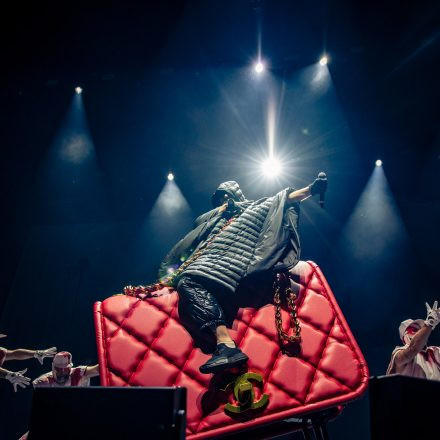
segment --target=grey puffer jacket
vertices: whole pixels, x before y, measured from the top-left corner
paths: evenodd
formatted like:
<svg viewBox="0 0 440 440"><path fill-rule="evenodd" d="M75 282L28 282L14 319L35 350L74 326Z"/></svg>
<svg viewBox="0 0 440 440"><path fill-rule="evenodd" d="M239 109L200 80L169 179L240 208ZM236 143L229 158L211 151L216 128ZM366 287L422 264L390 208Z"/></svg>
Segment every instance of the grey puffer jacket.
<svg viewBox="0 0 440 440"><path fill-rule="evenodd" d="M215 200L217 192L227 192L230 198L236 202L234 212L219 213L217 208L198 217L195 223L196 227L185 236L169 253L161 265L159 276L162 277L170 272L170 267L175 268L184 260L208 241L209 245L203 249L202 254L184 270L180 276L192 275L218 283L230 291L235 291L238 286L265 272L269 273L273 270L292 267L299 261L300 246L297 231L299 211L299 203L288 203L287 196L293 189L289 187L272 197L251 201L245 199L237 183L233 181L221 183L213 196ZM226 228L219 232L228 220L235 213L234 219Z"/></svg>

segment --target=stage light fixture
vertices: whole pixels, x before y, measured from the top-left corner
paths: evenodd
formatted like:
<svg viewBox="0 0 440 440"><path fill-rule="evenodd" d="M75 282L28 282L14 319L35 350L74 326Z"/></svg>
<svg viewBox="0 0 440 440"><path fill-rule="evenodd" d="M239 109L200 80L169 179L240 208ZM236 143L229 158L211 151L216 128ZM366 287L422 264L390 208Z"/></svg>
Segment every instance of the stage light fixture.
<svg viewBox="0 0 440 440"><path fill-rule="evenodd" d="M167 179L170 181L174 180L174 177L173 173L170 172L169 174L168 172Z"/></svg>
<svg viewBox="0 0 440 440"><path fill-rule="evenodd" d="M77 94L81 94L82 92L82 88L78 86L76 88L75 86L75 91Z"/></svg>
<svg viewBox="0 0 440 440"><path fill-rule="evenodd" d="M262 170L264 175L269 178L273 178L279 175L281 171L281 164L279 160L274 157L270 157L262 163Z"/></svg>
<svg viewBox="0 0 440 440"><path fill-rule="evenodd" d="M255 72L258 73L258 74L263 72L265 67L263 63L260 61L259 61L255 63L254 68Z"/></svg>
<svg viewBox="0 0 440 440"><path fill-rule="evenodd" d="M326 66L328 64L329 60L328 56L326 55L324 55L320 58L319 63L322 66Z"/></svg>
<svg viewBox="0 0 440 440"><path fill-rule="evenodd" d="M377 167L381 167L383 163L382 164L382 160L378 159L377 159L375 163Z"/></svg>

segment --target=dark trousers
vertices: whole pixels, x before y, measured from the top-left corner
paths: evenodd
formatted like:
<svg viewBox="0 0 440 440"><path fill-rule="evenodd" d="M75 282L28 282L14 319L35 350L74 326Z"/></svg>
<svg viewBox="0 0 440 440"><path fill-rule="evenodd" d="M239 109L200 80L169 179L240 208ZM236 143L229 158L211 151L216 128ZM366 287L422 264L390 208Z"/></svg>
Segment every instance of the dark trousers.
<svg viewBox="0 0 440 440"><path fill-rule="evenodd" d="M179 295L179 315L183 321L187 321L192 326L200 332L207 330L214 332L219 325L225 325L225 314L216 297L213 291L217 290L212 288L207 281L198 280L188 275L181 278L178 283L177 287L177 291Z"/></svg>

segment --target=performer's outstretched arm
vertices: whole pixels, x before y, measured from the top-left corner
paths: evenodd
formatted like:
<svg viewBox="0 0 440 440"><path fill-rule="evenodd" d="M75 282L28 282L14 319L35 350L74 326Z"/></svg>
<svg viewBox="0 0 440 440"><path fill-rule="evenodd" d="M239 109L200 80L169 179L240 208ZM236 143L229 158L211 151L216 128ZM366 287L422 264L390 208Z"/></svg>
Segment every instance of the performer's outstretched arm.
<svg viewBox="0 0 440 440"><path fill-rule="evenodd" d="M0 378L6 378L7 374L11 372L10 371L0 367Z"/></svg>
<svg viewBox="0 0 440 440"><path fill-rule="evenodd" d="M99 376L99 364L97 364L93 366L87 366L86 371L84 376L89 378L92 377Z"/></svg>
<svg viewBox="0 0 440 440"><path fill-rule="evenodd" d="M316 178L313 183L301 189L293 191L288 195L288 200L290 203L301 202L314 195L319 194L323 195L327 188L327 178L324 172L319 173L317 180Z"/></svg>
<svg viewBox="0 0 440 440"><path fill-rule="evenodd" d="M427 342L432 331L432 328L424 324L421 329L419 329L412 339L408 347L397 352L395 356L395 362L396 366L400 367L412 361L417 354L426 346Z"/></svg>
<svg viewBox="0 0 440 440"><path fill-rule="evenodd" d="M15 372L10 371L0 367L0 378L2 378L8 380L13 386L15 393L17 390L17 386L24 388L30 384L31 379L23 375L26 373L27 369L21 371Z"/></svg>
<svg viewBox="0 0 440 440"><path fill-rule="evenodd" d="M440 309L436 300L431 308L428 303L425 303L427 311L427 317L423 325L414 335L409 342L408 346L398 352L395 357L395 362L397 366L401 366L411 362L418 353L427 345L428 339L432 331L440 322Z"/></svg>
<svg viewBox="0 0 440 440"><path fill-rule="evenodd" d="M37 350L21 349L21 348L13 350L7 350L6 357L5 355L5 360L24 360L33 358L37 358L42 365L44 357L52 357L55 355L57 350L56 347L52 347L44 350Z"/></svg>
<svg viewBox="0 0 440 440"><path fill-rule="evenodd" d="M289 202L293 203L296 202L300 202L306 199L312 195L309 186L308 186L301 189L293 191L294 192L289 193L288 198Z"/></svg>

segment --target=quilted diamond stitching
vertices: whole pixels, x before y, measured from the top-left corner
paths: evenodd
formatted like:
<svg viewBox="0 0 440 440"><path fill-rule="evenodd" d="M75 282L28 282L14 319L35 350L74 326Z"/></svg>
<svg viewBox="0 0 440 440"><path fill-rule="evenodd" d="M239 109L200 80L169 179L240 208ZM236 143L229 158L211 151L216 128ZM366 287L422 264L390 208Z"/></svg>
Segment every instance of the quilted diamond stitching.
<svg viewBox="0 0 440 440"><path fill-rule="evenodd" d="M166 328L166 324L167 324L171 317L169 316L167 320L163 324L156 336L151 343L150 347L146 350L145 354L142 359L134 370L130 376L128 380L129 384L132 378L136 373L139 367L144 361L148 355L151 350L151 347L154 343L160 336L160 335L164 330Z"/></svg>
<svg viewBox="0 0 440 440"><path fill-rule="evenodd" d="M151 347L153 344L158 338L166 323L164 323L162 329L159 330L158 334L152 343L148 347L146 351L148 354L148 351L153 349ZM247 325L247 329L241 340L242 341L244 340L248 331L251 326L253 319L256 315L255 313L252 318ZM272 385L277 387L281 391L287 394L292 398L296 400L295 397L292 396L284 390L283 390L277 386L277 384L272 383ZM184 365L186 364L189 358L188 356L188 358L177 374L176 379L179 374L183 372ZM273 367L268 370L273 370L273 368L280 357L280 355L278 355L275 359L274 364L273 362ZM169 363L173 365L175 365L161 353L159 354ZM131 379L134 375L136 371L132 374L132 375L128 381L129 384L131 380ZM140 361L138 365L143 362L146 356L145 355L141 361ZM204 385L199 382L198 382L196 378L192 378L192 379L197 381L200 385ZM308 363L311 364L315 369L315 376L317 368L312 365L314 364ZM138 340L135 336L130 333L131 336ZM270 374L267 379L267 382L269 382ZM143 343L145 346L144 342L139 340L139 342ZM169 316L166 322L171 318ZM193 350L192 349L189 356L191 355ZM313 383L313 380L310 385L310 388ZM121 326L122 327L123 326L123 322L122 321ZM127 313L127 319L128 317L129 313L128 315ZM125 328L123 330L127 331ZM266 336L268 339L267 335L263 335ZM328 335L327 338L328 340ZM327 339L326 342L327 344Z"/></svg>
<svg viewBox="0 0 440 440"><path fill-rule="evenodd" d="M342 332L345 337L343 342L352 353L355 353L351 345L345 328L337 319L333 319L330 328L325 332L312 322L305 317L301 317L301 308L309 291L321 296L325 297L332 310L334 317L338 316L333 304L326 295L326 290L319 275L314 267L309 264L311 269L304 284L300 284L301 293L298 305L298 313L301 320L312 328L316 332L325 334L325 341L320 351L320 360L317 365L304 359L299 359L305 364L310 366L314 370L313 377L308 386L304 402L309 398L310 391L314 384L318 371L328 379L335 382L338 386L354 390L341 380L330 375L320 367L324 354L330 341L342 342L341 340L331 335L336 324L339 328L339 332ZM162 351L160 353L152 348L154 342L158 340L165 327L165 323L159 330L154 339L149 345L139 339L124 328L129 335L147 347L145 354L132 373L128 382L135 376L137 370L147 356L150 351L154 352L178 370L172 381L174 385L178 379L183 375L188 377L202 387L207 386L196 377L194 377L184 369L194 355L195 347L192 347L180 367L170 361ZM253 310L250 314L250 320L248 313L243 313L236 319L247 327L239 340L238 345L242 345L249 333L250 328L257 332L259 337L263 336L265 340L269 339L273 343L273 335L269 336L262 328L257 329L252 325L254 320L258 315L258 310ZM282 385L271 379L277 363L282 358L279 352L274 358L271 367L266 369L265 375L269 372L266 378L265 388L272 387L289 396L289 398L301 403L302 402L292 395L286 390L281 388ZM176 301L168 313L163 310L158 303L154 304L149 301L149 306L155 308L168 315L166 323L175 319L171 316L177 307ZM206 431L205 427L210 425L209 423L210 413L206 417L201 417L200 422L194 430L190 429L193 433L198 432L200 426L202 426L201 432ZM131 315L130 312L138 302L136 302L130 307L121 323L116 323L107 316L105 318L122 328L124 324ZM118 330L116 330L112 336L105 338L104 351L105 356L107 356L106 351L108 341L115 335ZM321 288L321 293L310 287L311 282L319 284ZM115 376L119 376L116 371L111 371ZM218 428L221 425L215 425L214 428ZM105 316L101 316L102 321Z"/></svg>
<svg viewBox="0 0 440 440"><path fill-rule="evenodd" d="M183 373L203 386L204 384L194 377L183 371L185 366L191 358L193 353L194 349L191 350L181 367L177 366L173 361L166 357L166 353L157 351L152 347L154 343L160 336L160 334L170 320L175 320L171 315L171 311L160 330L159 328L158 336L154 338L151 344L147 344L142 340L138 338L127 330L123 325L126 319L120 324L120 329L122 329L139 342L147 347L145 356L141 360L138 365L142 363L150 350L164 358L169 364L179 368L176 378L173 382L174 384L179 374ZM311 362L304 359L299 359L303 362L315 369L315 375L318 368L325 376L334 381L349 388L349 385L343 383L323 370L316 366ZM327 334L313 325L308 323L310 325L317 331L326 335L326 341L323 346L322 353L324 352L330 339L335 339L330 336L330 332ZM280 354L278 354L273 363L272 367L268 369L273 373L276 362L280 359ZM258 334L266 338L271 342L274 342L266 333L259 331ZM253 319L248 323L246 332L250 329ZM117 325L115 321L108 317L105 318ZM151 305L154 307L163 312L164 311L155 305ZM137 301L130 310L134 308L138 305ZM243 335L240 342L244 340L246 335ZM115 336L116 332L114 332L111 338ZM125 382L130 383L131 378ZM267 378L267 382L269 380L271 374ZM123 376L117 375L122 379ZM117 373L114 369L111 371ZM296 397L291 395L292 399ZM285 393L289 394L289 393L284 390ZM129 313L127 313L127 319L128 317ZM279 387L276 383L275 386Z"/></svg>
<svg viewBox="0 0 440 440"><path fill-rule="evenodd" d="M135 309L141 302L140 300L135 303L134 304L129 310L122 321L120 322L122 323L118 323L118 327L110 337L114 337L114 336L119 330L123 325L126 320L133 314Z"/></svg>
<svg viewBox="0 0 440 440"><path fill-rule="evenodd" d="M306 393L305 402L307 401L309 393L315 380L317 372L319 368L321 362L321 360L315 368L314 376L310 382L308 389ZM324 353L326 345L327 345L328 337L328 335L324 344L324 348L322 350L320 354L320 358L322 361L322 354Z"/></svg>
<svg viewBox="0 0 440 440"><path fill-rule="evenodd" d="M205 386L205 384L199 381L198 378L192 376L187 372L183 372L183 366L180 368L174 364L171 360L167 358L165 354L155 350L150 345L144 344L146 343L135 336L135 335L131 334L124 329L123 330L125 331L134 339L143 344L147 347L147 351L152 351L163 358L166 362L173 366L178 368L180 372L181 372L200 384L201 386ZM188 363L192 356L192 353L196 350L193 348L188 355L187 359L185 360L184 364ZM128 384L129 382L117 373L113 368L111 371L112 375L113 373L122 379ZM104 318L108 320L114 322L114 321L107 317ZM170 315L170 319L173 319ZM174 379L173 383L176 381Z"/></svg>

